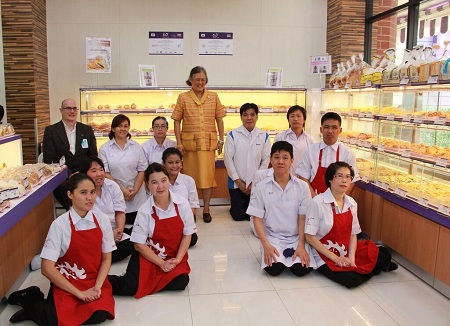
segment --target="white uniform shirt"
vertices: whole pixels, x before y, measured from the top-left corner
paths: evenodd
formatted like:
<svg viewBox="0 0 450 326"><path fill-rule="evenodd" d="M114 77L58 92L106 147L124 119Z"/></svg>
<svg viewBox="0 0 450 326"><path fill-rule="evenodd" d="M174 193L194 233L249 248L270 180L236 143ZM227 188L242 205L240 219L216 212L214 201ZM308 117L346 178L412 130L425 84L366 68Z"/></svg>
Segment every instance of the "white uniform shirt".
<svg viewBox="0 0 450 326"><path fill-rule="evenodd" d="M178 205L179 214L184 224L183 235L189 235L197 232L197 228L194 219L192 211L188 202L185 198L171 192L170 193L170 203L167 210L163 210L154 205L154 201L153 196L150 196L148 200L139 208L133 228L130 241L142 244L146 244L147 238L152 238L155 226L155 221L152 216L153 211L152 207L155 206L156 213L160 220L174 217L176 214L174 203Z"/></svg>
<svg viewBox="0 0 450 326"><path fill-rule="evenodd" d="M70 210L62 215L52 222L40 256L41 258L50 260L56 262L58 258L65 255L69 247L71 240L71 227L69 217L69 212L75 227L75 230L80 231L93 229L97 226L94 221L92 211L89 211L83 219L77 214L73 208L70 208ZM106 253L111 252L116 249L113 233L109 219L106 215L99 213L100 214L94 213L103 234L102 243L102 253Z"/></svg>
<svg viewBox="0 0 450 326"><path fill-rule="evenodd" d="M245 182L247 187L252 182L256 170L260 169L264 169L268 167L270 159L270 155L271 145L269 135L264 131L256 127L250 132L245 127L240 126L229 133L226 139L224 153L224 161L227 171L229 177L228 182L228 188L235 189L239 187L232 180L240 179Z"/></svg>
<svg viewBox="0 0 450 326"><path fill-rule="evenodd" d="M105 167L105 172L109 172L119 185L128 189L132 189L139 172L145 171L148 166L148 163L142 148L138 143L132 140L128 139L126 144L123 149L119 147L113 138L101 146L99 152L99 156L103 162ZM126 213L137 211L141 205L146 201L146 192L143 184L138 192L132 200L126 202Z"/></svg>
<svg viewBox="0 0 450 326"><path fill-rule="evenodd" d="M337 214L343 213L350 209L353 218L351 235L361 233L360 225L357 216L357 202L351 197L344 194L344 204L342 212L340 210L329 188L325 192L314 197L311 202L307 210L306 215L305 234L315 235L319 240L329 233L333 225L333 215L331 203L335 202L335 210ZM325 263L314 248L313 250L313 254L317 264L319 267Z"/></svg>
<svg viewBox="0 0 450 326"><path fill-rule="evenodd" d="M76 143L76 122L74 128L71 132L67 127L63 120L63 123L68 140L69 144L69 149L72 154L75 155Z"/></svg>
<svg viewBox="0 0 450 326"><path fill-rule="evenodd" d="M116 211L121 212L125 212L126 206L123 194L118 184L110 179L105 178L104 182L102 186L102 192L101 196L96 196L96 201L94 205L93 210L94 214L101 213L109 217L111 225L113 230L117 228L115 217Z"/></svg>
<svg viewBox="0 0 450 326"><path fill-rule="evenodd" d="M330 146L327 145L322 141L312 144L305 153L301 162L295 173L311 182L313 181L319 166L319 155L320 149L323 149L321 167L328 167L332 163L336 162L336 153L339 146L339 160L348 163L353 169L355 173L355 177L352 182L354 182L360 179L355 156L351 150L342 143L338 142Z"/></svg>
<svg viewBox="0 0 450 326"><path fill-rule="evenodd" d="M175 147L176 149L176 142L166 137L161 147L157 142L155 138L153 138L145 142L141 145L144 151L148 164L154 163L154 162L162 164L162 155L164 151L165 150L170 147Z"/></svg>
<svg viewBox="0 0 450 326"><path fill-rule="evenodd" d="M295 171L299 165L301 161L304 154L307 150L314 142L313 137L303 130L302 134L298 138L292 129L290 128L286 130L279 133L275 136L275 142L280 141L286 141L293 145L293 154L294 161L290 169L290 174L295 174Z"/></svg>
<svg viewBox="0 0 450 326"><path fill-rule="evenodd" d="M173 185L170 186L170 190L174 193L179 195L188 200L191 208L200 208L198 195L196 187L195 180L191 177L185 174L179 173Z"/></svg>

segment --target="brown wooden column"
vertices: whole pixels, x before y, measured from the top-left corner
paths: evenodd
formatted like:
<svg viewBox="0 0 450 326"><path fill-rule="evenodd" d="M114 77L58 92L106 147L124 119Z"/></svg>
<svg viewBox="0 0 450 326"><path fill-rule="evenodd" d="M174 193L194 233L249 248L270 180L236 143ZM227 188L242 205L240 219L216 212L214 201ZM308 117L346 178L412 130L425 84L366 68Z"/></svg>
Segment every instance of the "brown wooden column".
<svg viewBox="0 0 450 326"><path fill-rule="evenodd" d="M7 115L8 120L14 127L17 133L23 135L23 163L36 163L36 151L37 145L35 140L34 119L37 118L38 132L38 142L42 141L44 129L50 122L47 49L46 14L46 0L25 0L21 1L1 0L5 83Z"/></svg>

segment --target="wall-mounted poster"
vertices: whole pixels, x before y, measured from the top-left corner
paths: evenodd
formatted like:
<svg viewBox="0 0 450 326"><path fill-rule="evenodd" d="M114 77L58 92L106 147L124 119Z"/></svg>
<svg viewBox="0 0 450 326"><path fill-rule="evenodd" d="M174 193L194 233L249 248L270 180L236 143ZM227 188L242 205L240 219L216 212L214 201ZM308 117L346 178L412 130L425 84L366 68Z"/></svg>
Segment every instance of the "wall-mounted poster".
<svg viewBox="0 0 450 326"><path fill-rule="evenodd" d="M310 74L331 74L331 68L332 60L331 56L325 55L323 56L312 56L310 57L310 61L309 70Z"/></svg>
<svg viewBox="0 0 450 326"><path fill-rule="evenodd" d="M164 55L183 55L183 32L149 32L149 54Z"/></svg>
<svg viewBox="0 0 450 326"><path fill-rule="evenodd" d="M233 33L219 32L199 32L199 55L233 55Z"/></svg>
<svg viewBox="0 0 450 326"><path fill-rule="evenodd" d="M111 38L106 38L86 37L86 73L111 73Z"/></svg>
<svg viewBox="0 0 450 326"><path fill-rule="evenodd" d="M139 69L140 85L142 87L157 87L157 83L155 66L153 65L139 65Z"/></svg>
<svg viewBox="0 0 450 326"><path fill-rule="evenodd" d="M268 68L266 75L266 81L265 86L268 87L278 87L278 88L282 87L282 78L283 68Z"/></svg>

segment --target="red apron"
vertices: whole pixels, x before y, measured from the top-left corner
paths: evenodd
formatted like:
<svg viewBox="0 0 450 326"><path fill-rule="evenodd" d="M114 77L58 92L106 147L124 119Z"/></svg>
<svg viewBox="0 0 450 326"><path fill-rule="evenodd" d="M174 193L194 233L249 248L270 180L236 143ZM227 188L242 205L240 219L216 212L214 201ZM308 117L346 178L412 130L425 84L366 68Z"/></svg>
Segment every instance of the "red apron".
<svg viewBox="0 0 450 326"><path fill-rule="evenodd" d="M69 212L69 217L71 228L71 241L68 249L64 256L60 257L56 263L56 267L62 275L66 277L70 283L80 290L84 291L95 286L96 280L101 263L102 255L102 243L103 233L94 215L95 229L76 231ZM106 277L101 289L101 297L97 300L87 303L81 301L73 295L53 285L54 300L57 314L58 325L62 326L67 325L67 326L80 325L88 320L95 311L103 310L109 313L108 319L114 319L114 299L112 295L112 287Z"/></svg>
<svg viewBox="0 0 450 326"><path fill-rule="evenodd" d="M318 163L318 168L315 176L311 183L312 188L316 191L317 195L318 194L324 193L327 189L328 188L325 181L325 173L328 167L322 167L321 160L322 162L322 153L323 149L320 149ZM335 163L339 161L339 145L338 148L336 152L336 159Z"/></svg>
<svg viewBox="0 0 450 326"><path fill-rule="evenodd" d="M152 216L155 220L155 226L153 236L147 239L147 244L154 253L165 260L171 259L176 257L183 235L184 224L179 214L178 205L174 203L176 212L176 216L160 220L156 213L154 206ZM176 277L183 274L189 274L190 270L188 262L188 253L186 253L182 260L171 272L163 272L160 267L139 255L140 268L139 275L139 285L135 297L140 298L147 295L155 293L161 290Z"/></svg>
<svg viewBox="0 0 450 326"><path fill-rule="evenodd" d="M353 217L349 208L346 213L337 214L336 212L334 203L331 203L333 214L333 225L331 229L320 241L326 248L338 256L343 257L343 256L348 257L348 249L350 241ZM369 274L374 269L378 257L379 249L373 241L368 240L357 241L357 246L355 256L355 263L357 267L350 267L342 268L338 266L332 261L320 253L319 254L320 256L331 270L337 272L344 272L353 271L362 274Z"/></svg>

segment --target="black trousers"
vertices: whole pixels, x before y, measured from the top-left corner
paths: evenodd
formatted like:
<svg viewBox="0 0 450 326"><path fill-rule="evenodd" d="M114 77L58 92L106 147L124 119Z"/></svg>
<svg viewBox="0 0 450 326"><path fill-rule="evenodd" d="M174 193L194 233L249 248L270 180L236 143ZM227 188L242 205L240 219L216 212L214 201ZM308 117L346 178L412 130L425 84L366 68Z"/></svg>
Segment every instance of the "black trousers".
<svg viewBox="0 0 450 326"><path fill-rule="evenodd" d="M289 268L291 272L295 275L300 277L305 275L309 273L314 269L310 267L309 268L303 267L301 263L298 263L294 264L290 267L286 267L283 263L278 262L273 264L271 265L273 266L268 266L263 269L270 275L275 276L281 275L280 274L287 268Z"/></svg>
<svg viewBox="0 0 450 326"><path fill-rule="evenodd" d="M234 220L239 221L250 220L250 216L246 212L249 205L250 199L250 195L245 194L239 189L229 189L230 199L230 214Z"/></svg>
<svg viewBox="0 0 450 326"><path fill-rule="evenodd" d="M125 275L121 276L113 275L108 275L108 279L112 286L113 291L113 295L134 296L138 290L140 265L139 260L139 254L136 250L132 255L128 264ZM185 289L189 282L189 275L183 274L176 277L161 290L170 290L177 291Z"/></svg>
<svg viewBox="0 0 450 326"><path fill-rule="evenodd" d="M53 286L51 286L47 299L44 299L44 295L42 292L36 293L31 293L21 298L20 302L22 307L25 311L27 315L29 320L31 320L38 325L47 326L56 326L58 325L56 309L53 296ZM108 312L100 310L93 313L90 318L82 324L98 324L104 322L108 316Z"/></svg>
<svg viewBox="0 0 450 326"><path fill-rule="evenodd" d="M130 255L135 251L134 247L134 243L129 240L131 239L127 239L116 243L117 249L113 251L112 252L112 263L120 261L124 259Z"/></svg>
<svg viewBox="0 0 450 326"><path fill-rule="evenodd" d="M130 212L125 214L126 220L126 224L129 224L134 225L135 220L137 215L137 211L133 212Z"/></svg>
<svg viewBox="0 0 450 326"><path fill-rule="evenodd" d="M325 264L319 267L317 271L325 276L330 279L336 282L349 288L356 287L367 281L374 275L378 275L384 268L388 266L391 261L391 255L387 248L379 247L379 253L376 264L372 272L368 274L360 274L352 271L346 272L334 272Z"/></svg>
<svg viewBox="0 0 450 326"><path fill-rule="evenodd" d="M56 199L67 212L70 209L71 205L71 201L68 197L67 195L68 187L68 179L67 179L57 187L53 192L54 195Z"/></svg>

